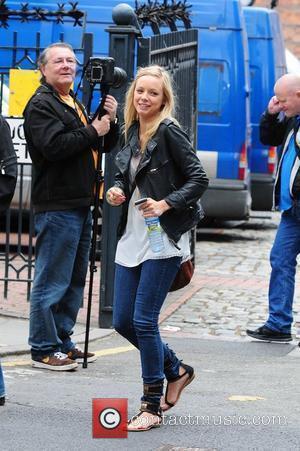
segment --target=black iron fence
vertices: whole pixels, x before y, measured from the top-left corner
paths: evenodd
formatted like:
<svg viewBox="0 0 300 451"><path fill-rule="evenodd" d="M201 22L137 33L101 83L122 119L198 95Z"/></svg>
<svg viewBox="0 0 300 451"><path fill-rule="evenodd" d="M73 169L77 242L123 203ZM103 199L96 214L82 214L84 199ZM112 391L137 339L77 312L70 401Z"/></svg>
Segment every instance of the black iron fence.
<svg viewBox="0 0 300 451"><path fill-rule="evenodd" d="M29 187L29 197L30 195L31 163L20 163L18 166L18 180L12 207L1 220L1 231L0 256L1 268L0 281L4 281L3 288L3 294L4 298L8 297L9 282L20 282L26 284L26 297L29 299L34 266L33 237L33 216L30 201L28 203L28 192L26 195L26 191Z"/></svg>
<svg viewBox="0 0 300 451"><path fill-rule="evenodd" d="M172 75L174 81L177 100L177 108L176 115L182 127L184 128L195 145L196 141L197 98L197 72L198 38L198 30L194 29L189 29L146 38L142 37L138 39L138 43L137 66L145 66L151 64L157 64L167 69Z"/></svg>

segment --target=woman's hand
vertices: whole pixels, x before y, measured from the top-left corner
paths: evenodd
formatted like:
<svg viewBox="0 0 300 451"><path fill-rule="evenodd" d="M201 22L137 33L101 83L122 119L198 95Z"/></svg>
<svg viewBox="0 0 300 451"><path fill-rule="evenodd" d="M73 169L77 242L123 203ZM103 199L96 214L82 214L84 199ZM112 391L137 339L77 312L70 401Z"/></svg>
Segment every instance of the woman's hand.
<svg viewBox="0 0 300 451"><path fill-rule="evenodd" d="M118 206L125 202L126 198L124 193L123 190L118 187L114 186L113 185L106 193L106 199L108 203L112 206Z"/></svg>
<svg viewBox="0 0 300 451"><path fill-rule="evenodd" d="M142 211L143 217L146 218L158 216L159 217L160 216L171 208L167 203L165 200L157 201L156 201L151 198L147 198L147 201L143 202L138 208Z"/></svg>

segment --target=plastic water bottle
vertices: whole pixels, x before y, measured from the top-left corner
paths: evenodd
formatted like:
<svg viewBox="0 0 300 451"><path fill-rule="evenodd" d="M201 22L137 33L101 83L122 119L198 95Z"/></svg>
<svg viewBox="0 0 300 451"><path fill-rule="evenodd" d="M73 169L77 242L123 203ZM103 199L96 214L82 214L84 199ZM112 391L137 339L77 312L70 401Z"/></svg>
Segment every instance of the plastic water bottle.
<svg viewBox="0 0 300 451"><path fill-rule="evenodd" d="M164 244L162 234L162 230L160 224L159 218L157 217L148 217L150 218L145 218L145 222L147 226L148 230L148 234L150 245L151 250L156 253L158 253L164 250Z"/></svg>

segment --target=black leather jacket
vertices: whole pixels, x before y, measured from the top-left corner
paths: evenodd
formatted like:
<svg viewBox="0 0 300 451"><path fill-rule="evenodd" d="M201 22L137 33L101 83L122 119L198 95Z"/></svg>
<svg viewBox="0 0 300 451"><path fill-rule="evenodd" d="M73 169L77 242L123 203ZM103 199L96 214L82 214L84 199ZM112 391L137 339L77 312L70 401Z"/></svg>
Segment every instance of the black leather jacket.
<svg viewBox="0 0 300 451"><path fill-rule="evenodd" d="M267 110L261 117L260 126L260 140L264 145L279 146L278 151L278 162L275 182L274 187L274 197L273 208L279 205L280 187L281 163L289 142L291 132L294 131L294 140L299 130L299 123L295 117L288 118L279 114L269 114ZM292 181L291 179L292 194L295 199L300 197L300 169L297 165L300 157L300 148L295 139L295 147L297 154L297 158L295 162L295 170L291 172Z"/></svg>
<svg viewBox="0 0 300 451"><path fill-rule="evenodd" d="M38 88L36 92L29 101L24 111L24 130L28 148L33 164L33 179L32 198L35 211L61 210L89 206L93 203L94 196L93 192L95 179L95 167L91 149L98 146L99 138L96 130L91 125L85 126L73 108L64 103L50 85L44 84ZM119 139L118 126L112 123L110 131L104 138L104 151L110 151ZM85 114L83 106L77 102Z"/></svg>
<svg viewBox="0 0 300 451"><path fill-rule="evenodd" d="M148 143L136 173L134 186L130 187L129 178L129 165L132 154L138 147L138 122L129 129L127 141L116 156L116 164L119 170L115 178L115 185L123 189L127 200L123 205L123 211L119 231L120 236L123 232L126 225L129 200L136 185L143 197L150 197L158 201L164 199L172 208L163 214L159 219L162 227L172 241L178 242L182 234L194 227L203 216L203 211L198 201L208 186L208 179L202 166L186 134L170 120L165 120L160 125L156 134Z"/></svg>
<svg viewBox="0 0 300 451"><path fill-rule="evenodd" d="M0 113L0 215L6 211L9 207L14 193L17 179L17 158L11 137L11 133L9 125L2 115Z"/></svg>

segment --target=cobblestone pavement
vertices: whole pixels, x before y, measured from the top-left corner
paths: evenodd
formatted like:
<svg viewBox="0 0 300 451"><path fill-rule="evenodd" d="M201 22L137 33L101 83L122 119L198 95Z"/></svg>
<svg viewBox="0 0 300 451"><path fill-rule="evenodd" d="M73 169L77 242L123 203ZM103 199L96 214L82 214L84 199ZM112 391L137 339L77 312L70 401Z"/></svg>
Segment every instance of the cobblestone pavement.
<svg viewBox="0 0 300 451"><path fill-rule="evenodd" d="M191 284L182 290L171 293L166 300L161 317L161 331L163 336L188 336L227 340L242 340L249 339L244 332L248 328L254 328L264 323L267 316L268 306L267 296L270 271L269 260L269 254L280 218L279 213L254 213L248 222L238 223L228 222L217 227L201 228L198 234L198 239L196 247L196 270ZM26 283L18 282L9 282L8 299L3 299L3 282L0 282L0 314L28 318L29 310L29 305L26 299ZM98 328L100 269L95 274L91 319L91 326ZM295 321L293 332L300 335L300 275L297 275L294 307ZM84 308L79 310L78 323L86 323L86 305L88 290L88 276L86 286ZM3 271L3 265L0 265L0 275ZM19 264L21 267L24 263L21 258Z"/></svg>
<svg viewBox="0 0 300 451"><path fill-rule="evenodd" d="M207 338L241 340L248 338L245 332L246 328L254 328L263 324L266 320L268 308L268 286L270 271L269 254L280 218L279 213L259 213L255 212L248 222L238 224L230 223L218 228L200 228L196 250L196 283L202 286L198 292L194 295L162 324L162 332L164 336L173 335L189 335ZM293 332L300 331L300 280L299 273L297 277L294 307L294 317L295 321Z"/></svg>

